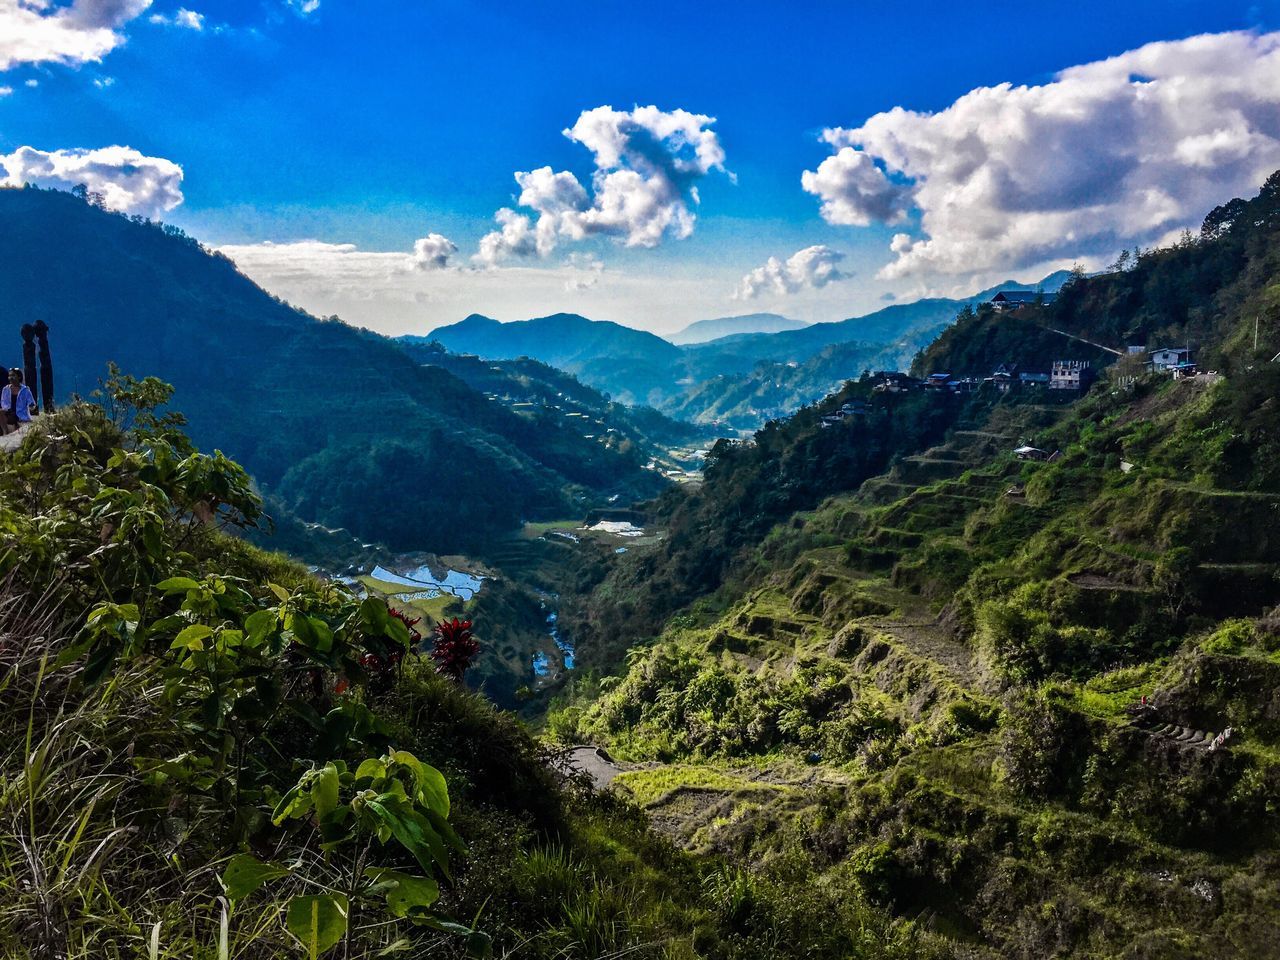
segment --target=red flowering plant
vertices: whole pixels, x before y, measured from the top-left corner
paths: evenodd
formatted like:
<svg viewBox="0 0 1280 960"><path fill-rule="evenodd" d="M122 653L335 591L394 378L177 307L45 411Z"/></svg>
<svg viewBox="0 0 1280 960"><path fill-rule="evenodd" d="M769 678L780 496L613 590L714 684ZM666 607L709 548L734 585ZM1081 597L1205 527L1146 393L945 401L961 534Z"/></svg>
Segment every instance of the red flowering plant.
<svg viewBox="0 0 1280 960"><path fill-rule="evenodd" d="M460 682L479 651L479 644L472 634L472 622L468 620L460 620L456 617L451 620L438 622L434 629L434 643L431 655L435 661L438 672Z"/></svg>

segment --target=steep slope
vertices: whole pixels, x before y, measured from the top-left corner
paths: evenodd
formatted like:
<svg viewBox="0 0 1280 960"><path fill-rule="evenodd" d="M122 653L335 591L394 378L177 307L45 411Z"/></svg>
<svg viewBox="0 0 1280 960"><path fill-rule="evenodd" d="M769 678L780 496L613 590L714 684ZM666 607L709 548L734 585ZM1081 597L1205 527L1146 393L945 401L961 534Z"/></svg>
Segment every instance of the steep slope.
<svg viewBox="0 0 1280 960"><path fill-rule="evenodd" d="M773 313L756 313L697 321L666 338L675 345L685 346L723 339L729 337L760 333L764 334L805 328L808 324Z"/></svg>
<svg viewBox="0 0 1280 960"><path fill-rule="evenodd" d="M388 339L335 322L317 320L271 297L242 275L227 258L207 252L179 231L97 210L66 193L25 189L0 189L0 250L7 267L0 275L0 314L8 318L14 361L18 359L20 323L43 318L50 326L59 393L89 394L112 360L129 373L158 375L177 387L176 404L188 417L197 443L221 448L244 462L264 488L311 519L398 547L454 551L475 545L531 516L562 513L570 504L652 486L640 460L555 423L531 426L439 367L421 367ZM462 493L489 498L489 510L454 511ZM376 482L368 474L375 460L383 474ZM370 499L381 486L386 496Z"/></svg>
<svg viewBox="0 0 1280 960"><path fill-rule="evenodd" d="M646 403L651 392L669 388L672 370L680 358L680 349L655 335L607 321L594 321L577 315L563 313L529 320L504 323L474 314L459 323L435 329L428 337L404 338L410 342L437 341L455 353L474 353L489 360L531 357L574 374L626 402Z"/></svg>
<svg viewBox="0 0 1280 960"><path fill-rule="evenodd" d="M46 960L51 957L233 957L256 960L301 956L365 960L396 955L458 960L488 956L549 960L633 957L648 960L746 960L764 955L785 960L905 960L928 956L935 937L897 924L853 890L788 889L787 876L752 875L748 889L762 902L743 915L739 873L718 859L684 855L654 835L634 809L590 794L512 718L461 686L465 657L446 673L380 599L358 599L280 556L263 553L191 516L195 503L222 522L252 522L258 508L242 469L225 458L202 456L174 431L121 432L97 406L80 404L38 421L19 450L0 454L0 783L0 958ZM821 932L820 921L835 914L847 923Z"/></svg>
<svg viewBox="0 0 1280 960"><path fill-rule="evenodd" d="M590 416L592 425L641 445L650 454L659 446L695 443L715 437L707 428L673 419L649 407L626 406L611 400L598 390L582 382L573 375L532 358L509 360L486 360L476 356L451 353L438 342L412 342L401 339L402 349L421 362L445 369L475 389L502 402L518 404L522 408L534 403L558 408L565 414L584 414Z"/></svg>
<svg viewBox="0 0 1280 960"><path fill-rule="evenodd" d="M855 883L874 900L947 936L958 954L973 957L1271 957L1280 955L1280 836L1270 798L1280 786L1280 740L1275 697L1280 677L1280 428L1280 341L1280 173L1255 197L1211 212L1200 236L1146 256L1126 274L1073 279L1056 322L1082 338L1190 336L1221 374L1182 379L1119 365L1080 402L1059 405L1037 390L976 394L951 416L945 437L850 491L829 464L837 435L853 450L881 442L875 405L824 429L830 448L817 455L803 429L780 423L771 432L785 441L755 470L708 474L699 499L746 529L720 579L706 578L697 603L631 620L630 636L647 642L629 653L622 676L571 691L548 725L554 737L606 745L621 764L620 786L648 808L656 824L693 849L733 850L753 864L783 859L834 884ZM947 333L927 363L966 372L958 357L989 363L992 333L1005 360L1040 351L1044 310L993 317L975 314ZM635 603L623 589L686 572L696 524L672 525L669 541L646 557L629 555L596 594ZM829 497L808 491L814 510L780 513L761 534L769 490L792 491L821 477ZM1014 449L1027 444L1055 454L1045 461L1019 459ZM774 461L791 466L790 476L766 472Z"/></svg>

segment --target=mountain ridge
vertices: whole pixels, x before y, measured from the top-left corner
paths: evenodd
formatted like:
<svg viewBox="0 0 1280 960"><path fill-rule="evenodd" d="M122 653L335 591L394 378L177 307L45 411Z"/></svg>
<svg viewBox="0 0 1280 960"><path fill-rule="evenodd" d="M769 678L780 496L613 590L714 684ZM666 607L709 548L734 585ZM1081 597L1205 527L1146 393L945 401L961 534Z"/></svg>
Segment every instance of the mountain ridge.
<svg viewBox="0 0 1280 960"><path fill-rule="evenodd" d="M49 322L58 395L90 394L112 360L133 375L158 374L176 387L175 406L187 415L193 437L200 446L221 448L244 464L276 502L328 527L346 527L363 538L402 548L452 552L511 529L528 516L562 515L580 503L655 484L638 453L624 454L564 424L540 423L535 427L439 367L422 367L388 338L338 322L319 320L268 294L237 270L233 263L175 228L108 213L64 192L13 188L0 190L0 254L8 268L0 274L0 315L14 318L12 334L16 361L19 322L40 317ZM375 512L361 508L369 493L354 478L375 459L390 471L388 483L400 491ZM487 513L456 512L455 498L478 485L494 484L494 507ZM417 478L432 475L430 487Z"/></svg>
<svg viewBox="0 0 1280 960"><path fill-rule="evenodd" d="M718 341L753 333L772 333L802 328L808 326L806 322L789 318L778 314L764 312L696 321L665 338L679 346Z"/></svg>

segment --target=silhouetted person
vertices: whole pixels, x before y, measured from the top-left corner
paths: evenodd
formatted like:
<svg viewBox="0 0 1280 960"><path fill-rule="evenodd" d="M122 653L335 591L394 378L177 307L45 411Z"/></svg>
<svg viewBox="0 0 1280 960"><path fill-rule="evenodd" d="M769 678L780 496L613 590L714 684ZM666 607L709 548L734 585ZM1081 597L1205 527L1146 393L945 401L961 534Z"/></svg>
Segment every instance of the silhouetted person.
<svg viewBox="0 0 1280 960"><path fill-rule="evenodd" d="M24 384L22 371L16 367L9 370L9 381L0 392L0 434L12 433L30 421L32 409L35 405L35 399L29 388Z"/></svg>
<svg viewBox="0 0 1280 960"><path fill-rule="evenodd" d="M33 326L28 323L21 326L21 333L23 341L23 362L24 382L33 386L37 384L36 347L34 341L35 331Z"/></svg>
<svg viewBox="0 0 1280 960"><path fill-rule="evenodd" d="M54 410L54 394L53 371L48 342L48 327L43 320L38 320L33 329L38 342L39 352L39 362L40 390L42 402L42 409L46 414Z"/></svg>

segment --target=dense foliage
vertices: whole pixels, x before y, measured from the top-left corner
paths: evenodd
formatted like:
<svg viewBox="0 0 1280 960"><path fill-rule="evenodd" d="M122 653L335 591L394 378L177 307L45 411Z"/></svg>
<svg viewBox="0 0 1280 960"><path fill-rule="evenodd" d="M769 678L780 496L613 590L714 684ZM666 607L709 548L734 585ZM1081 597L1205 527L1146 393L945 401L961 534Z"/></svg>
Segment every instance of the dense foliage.
<svg viewBox="0 0 1280 960"><path fill-rule="evenodd" d="M758 957L902 958L929 955L931 937L869 905L852 889L792 890L793 876L780 867L748 876L715 860L693 860L652 835L639 813L552 772L548 758L520 726L456 682L477 649L470 622L452 621L438 628L433 659L418 657L415 624L227 534L226 528L255 523L260 507L243 469L220 455L200 455L179 431L179 418L155 413L171 390L157 381L114 378L102 407L81 403L41 420L14 453L0 453L0 902L0 955L28 960L67 957L483 956L589 960L622 955L668 960L746 960ZM811 932L818 918L836 915L844 922L816 938Z"/></svg>
<svg viewBox="0 0 1280 960"><path fill-rule="evenodd" d="M827 461L789 459L806 441L802 414L778 433L794 442L746 472L715 513L746 528L729 584L707 577L676 614L647 608L666 624L657 640L631 649L620 675L586 677L566 689L546 725L553 739L594 742L639 765L618 778L624 788L688 844L765 862L800 843L807 867L826 882L853 884L902 916L923 916L972 957L1274 957L1280 940L1275 793L1280 787L1280 730L1274 716L1280 673L1280 477L1277 473L1280 319L1275 248L1280 177L1271 177L1258 199L1232 202L1210 215L1201 236L1124 261L1112 274L1073 280L1055 305L965 317L924 355L921 368L976 374L1052 347L1045 324L1102 342L1192 340L1202 365L1226 374L1178 380L1124 360L1078 403L1059 406L1029 391L1024 401L973 402L933 446L897 460L854 492L829 474L810 511L781 513L761 532L750 525L766 495L823 475ZM667 544L626 561L597 588L588 610L647 596L628 567L657 580L682 551L678 529ZM705 488L664 513L672 518L718 491L711 473ZM1013 451L1027 443L1054 456L1021 461ZM803 463L801 479L770 468Z"/></svg>

